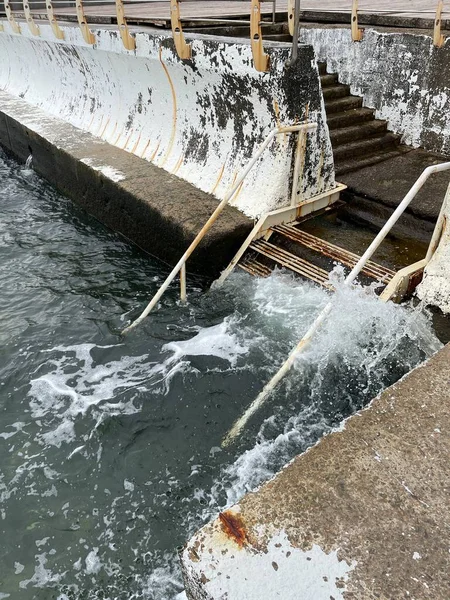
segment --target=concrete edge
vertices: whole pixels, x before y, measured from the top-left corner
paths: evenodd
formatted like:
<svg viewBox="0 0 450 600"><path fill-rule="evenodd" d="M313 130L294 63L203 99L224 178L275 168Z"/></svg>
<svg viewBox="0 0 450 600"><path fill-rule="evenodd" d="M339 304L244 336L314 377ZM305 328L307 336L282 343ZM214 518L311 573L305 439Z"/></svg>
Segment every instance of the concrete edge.
<svg viewBox="0 0 450 600"><path fill-rule="evenodd" d="M56 189L68 197L105 225L122 235L145 251L170 264L175 264L218 204L217 199L158 167L46 113L42 110L4 92L0 92L0 146L23 162L29 155L33 154L33 169L52 184ZM253 221L229 205L187 264L188 271L214 277L226 266L253 226Z"/></svg>

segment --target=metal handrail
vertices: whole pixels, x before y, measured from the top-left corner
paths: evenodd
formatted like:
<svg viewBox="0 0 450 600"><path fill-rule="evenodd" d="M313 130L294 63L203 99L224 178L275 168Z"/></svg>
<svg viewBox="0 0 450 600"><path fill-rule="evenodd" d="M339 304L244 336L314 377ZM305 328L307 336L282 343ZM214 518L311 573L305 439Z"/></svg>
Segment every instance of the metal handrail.
<svg viewBox="0 0 450 600"><path fill-rule="evenodd" d="M330 301L318 316L298 344L291 352L288 358L279 370L266 385L242 416L234 424L223 440L222 445L227 446L240 434L249 419L265 402L271 392L291 368L299 354L308 346L316 332L330 313L334 303ZM356 278L408 206L429 177L435 173L450 170L450 161L426 168L399 205L346 278L343 284L346 287L350 287Z"/></svg>
<svg viewBox="0 0 450 600"><path fill-rule="evenodd" d="M138 318L122 331L122 334L126 334L142 322L155 306L178 273L181 272L181 281L182 299L185 299L185 265L188 259L210 229L251 170L274 137L278 135L296 132L303 130L308 131L317 129L317 123L303 123L284 127L278 127L272 130L267 136L255 154L248 163L246 167L214 211L188 248L182 256L158 291Z"/></svg>

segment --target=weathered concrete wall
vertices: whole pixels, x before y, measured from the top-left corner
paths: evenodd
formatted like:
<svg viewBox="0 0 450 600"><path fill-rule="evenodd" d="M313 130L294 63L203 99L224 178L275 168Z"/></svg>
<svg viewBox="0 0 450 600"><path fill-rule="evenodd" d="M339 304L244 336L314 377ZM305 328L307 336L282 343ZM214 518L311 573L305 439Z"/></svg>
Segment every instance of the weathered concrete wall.
<svg viewBox="0 0 450 600"><path fill-rule="evenodd" d="M204 527L189 541L181 556L188 598L195 600L262 600L363 600L386 599L448 600L450 583L448 534L442 531L448 522L448 492L450 484L450 445L449 376L450 346L447 346L373 401L369 407L347 420L342 430L327 436L307 452L298 457L272 480Z"/></svg>
<svg viewBox="0 0 450 600"><path fill-rule="evenodd" d="M217 205L217 199L144 160L113 146L15 97L0 91L0 139L4 147L24 162L32 149L34 170L46 178L58 189L106 225L122 234L142 248L168 263L177 263L181 253L192 241ZM196 271L215 278L237 250L253 226L252 221L235 208L227 206L216 224L203 240L186 265L189 272Z"/></svg>
<svg viewBox="0 0 450 600"><path fill-rule="evenodd" d="M450 213L450 196L447 196L442 208L444 217L443 230L439 245L430 262L425 269L423 281L418 287L416 292L419 298L427 304L439 307L446 314L450 314Z"/></svg>
<svg viewBox="0 0 450 600"><path fill-rule="evenodd" d="M253 68L250 44L242 40L204 38L192 40L192 60L183 62L177 56L170 33L136 31L136 51L125 51L118 30L95 29L96 43L93 47L86 45L78 27L63 27L66 39L61 42L55 39L49 25L41 24L41 37L33 37L24 25L20 36L13 34L7 22L3 21L5 31L0 34L0 88L120 148L137 155L192 183L202 190L222 199L240 171L269 131L278 124L290 124L308 117L319 124L317 132L309 134L305 166L300 186L306 198L332 187L334 183L333 161L320 90L320 82L312 48L303 45L296 67L286 69L285 62L289 54L288 46L274 43L268 50L271 58L271 73L259 73ZM289 195L293 144L292 136L281 136L259 162L235 197L234 204L248 216L254 217L285 204Z"/></svg>
<svg viewBox="0 0 450 600"><path fill-rule="evenodd" d="M375 108L377 118L388 120L390 130L402 134L404 143L417 147L422 146L427 150L450 155L450 79L449 75L450 55L450 40L441 48L434 48L431 36L414 33L385 33L366 28L362 42L352 42L350 29L337 27L321 28L304 26L301 32L301 39L304 43L313 44L318 60L327 61L329 72L338 72L340 83L350 84L352 93L363 97L365 106Z"/></svg>

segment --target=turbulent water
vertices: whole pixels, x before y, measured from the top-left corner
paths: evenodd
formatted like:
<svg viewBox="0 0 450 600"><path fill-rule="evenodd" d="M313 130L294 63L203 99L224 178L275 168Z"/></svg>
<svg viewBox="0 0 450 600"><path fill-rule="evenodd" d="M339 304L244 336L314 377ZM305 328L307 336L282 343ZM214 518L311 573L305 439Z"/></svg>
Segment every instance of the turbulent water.
<svg viewBox="0 0 450 600"><path fill-rule="evenodd" d="M418 308L405 308L379 302L370 289L338 290L334 312L309 349L263 409L252 418L242 438L226 451L221 449L221 439L281 363L329 297L326 292L279 271L263 281L236 272L221 291L205 291L200 280L188 284L189 304L179 305L177 288L170 290L155 312L125 339L118 334L158 288L168 271L166 266L136 250L62 198L33 173L0 155L0 341L0 497L0 599L172 599L183 593L176 551L200 525L270 476L285 463L440 347L426 315Z"/></svg>

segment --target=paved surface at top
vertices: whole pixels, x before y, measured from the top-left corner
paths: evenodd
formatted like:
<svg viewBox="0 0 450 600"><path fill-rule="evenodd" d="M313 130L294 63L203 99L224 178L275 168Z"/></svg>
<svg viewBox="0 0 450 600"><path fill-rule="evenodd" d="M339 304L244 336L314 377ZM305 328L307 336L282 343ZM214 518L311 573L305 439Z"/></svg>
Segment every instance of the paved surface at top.
<svg viewBox="0 0 450 600"><path fill-rule="evenodd" d="M390 17L433 19L436 11L436 2L429 0L398 0L394 3L390 0L359 0L359 14L375 14ZM181 3L181 18L207 18L248 17L250 2L246 1L205 0L193 0ZM169 21L170 17L170 3L158 1L140 1L142 2L125 3L125 14L131 20L139 19L144 21L153 22ZM301 7L302 12L311 11L318 13L351 13L351 2L347 0L302 0ZM87 0L84 4L86 14L92 16L115 17L116 12L114 3L97 6L90 6ZM276 13L285 13L287 9L287 0L276 0ZM273 6L271 1L262 2L262 12L266 15L272 14ZM76 15L75 8L59 8L55 11L60 15ZM450 19L450 5L444 7L443 19Z"/></svg>
<svg viewBox="0 0 450 600"><path fill-rule="evenodd" d="M446 346L426 363L389 388L365 410L348 420L343 431L331 434L310 450L297 458L272 480L201 530L189 543L182 556L189 592L193 598L245 598L243 589L260 589L264 574L258 567L265 559L270 575L261 598L369 600L413 599L448 600L450 587L450 523L448 517L450 486L450 370L450 346ZM297 587L292 590L293 569L298 567Z"/></svg>

